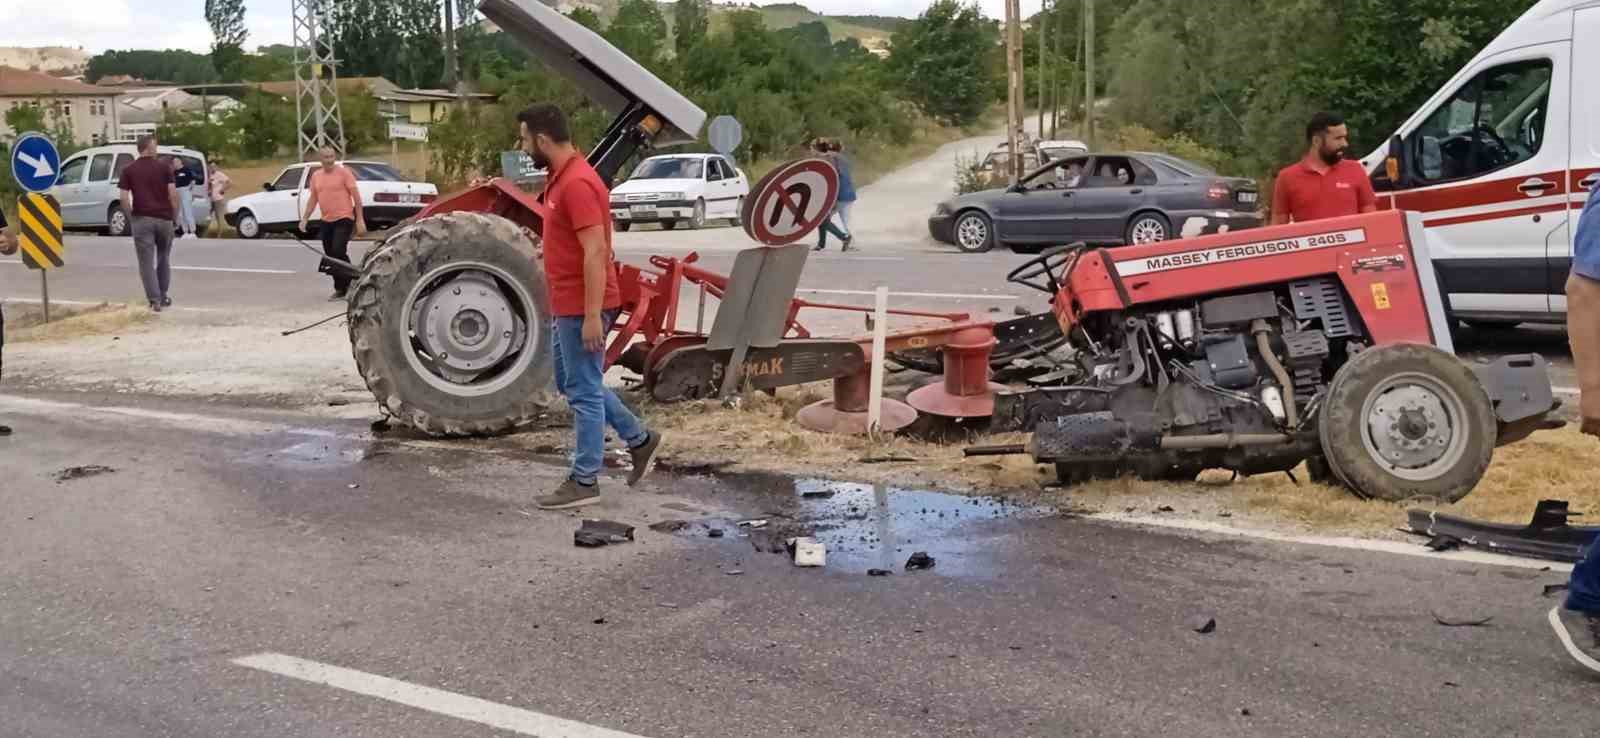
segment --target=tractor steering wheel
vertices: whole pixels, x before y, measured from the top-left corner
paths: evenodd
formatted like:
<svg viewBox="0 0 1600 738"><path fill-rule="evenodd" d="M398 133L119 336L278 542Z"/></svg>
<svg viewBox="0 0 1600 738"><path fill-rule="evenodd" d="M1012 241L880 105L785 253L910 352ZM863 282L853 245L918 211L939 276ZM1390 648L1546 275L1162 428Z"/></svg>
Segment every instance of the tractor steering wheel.
<svg viewBox="0 0 1600 738"><path fill-rule="evenodd" d="M1063 272L1058 279L1057 273L1062 272L1063 268L1075 259L1077 254L1085 248L1083 241L1052 248L1029 260L1009 273L1006 278L1008 282L1020 284L1053 296L1059 291L1061 282L1066 276ZM1040 276L1044 278L1044 282L1039 281Z"/></svg>

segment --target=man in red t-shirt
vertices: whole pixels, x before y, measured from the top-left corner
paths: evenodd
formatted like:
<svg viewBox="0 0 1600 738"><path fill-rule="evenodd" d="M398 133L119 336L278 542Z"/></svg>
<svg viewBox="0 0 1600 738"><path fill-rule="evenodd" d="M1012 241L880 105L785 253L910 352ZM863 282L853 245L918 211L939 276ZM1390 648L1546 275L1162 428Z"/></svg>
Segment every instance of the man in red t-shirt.
<svg viewBox="0 0 1600 738"><path fill-rule="evenodd" d="M573 144L566 115L555 105L536 104L518 114L522 150L530 155L536 167L547 170L549 179L541 198L549 212L542 225L543 251L553 315L556 384L574 411L576 439L572 472L554 493L537 498L541 509L564 509L599 502L598 476L602 467L607 423L628 446L634 465L627 484L635 485L651 470L662 436L645 428L604 383L605 338L622 305L613 255L609 189Z"/></svg>
<svg viewBox="0 0 1600 738"><path fill-rule="evenodd" d="M137 140L138 159L124 169L120 175L121 205L130 218L130 223L142 285L151 310L157 312L172 304L169 293L171 279L170 257L180 201L171 164L157 159L158 143L155 136L145 135Z"/></svg>
<svg viewBox="0 0 1600 738"><path fill-rule="evenodd" d="M1349 144L1348 129L1343 118L1337 114L1322 112L1314 115L1306 129L1308 150L1300 161L1281 170L1276 179L1272 204L1271 225L1279 225L1292 222L1303 222L1376 211L1376 197L1367 173L1358 162L1345 159Z"/></svg>

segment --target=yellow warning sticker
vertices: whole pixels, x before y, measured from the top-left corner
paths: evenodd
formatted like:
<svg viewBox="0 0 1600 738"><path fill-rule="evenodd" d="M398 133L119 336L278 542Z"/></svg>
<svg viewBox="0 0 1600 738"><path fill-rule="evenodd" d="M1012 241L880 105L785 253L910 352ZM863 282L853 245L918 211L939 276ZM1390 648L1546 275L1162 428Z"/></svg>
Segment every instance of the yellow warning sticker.
<svg viewBox="0 0 1600 738"><path fill-rule="evenodd" d="M1380 282L1371 284L1371 290L1377 309L1382 310L1389 310L1391 306L1386 283Z"/></svg>

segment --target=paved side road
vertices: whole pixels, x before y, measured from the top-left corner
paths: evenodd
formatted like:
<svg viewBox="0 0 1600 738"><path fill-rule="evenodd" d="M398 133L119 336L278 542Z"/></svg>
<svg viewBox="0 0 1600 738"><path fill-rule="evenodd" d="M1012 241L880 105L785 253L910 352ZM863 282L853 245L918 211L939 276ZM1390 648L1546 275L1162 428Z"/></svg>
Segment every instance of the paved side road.
<svg viewBox="0 0 1600 738"><path fill-rule="evenodd" d="M0 490L0 735L359 736L571 735L576 736L1341 736L1582 735L1590 733L1595 682L1567 666L1547 632L1539 589L1562 575L1314 546L1194 538L908 492L847 498L833 519L853 540L832 539L829 568L805 571L752 547L731 520L805 510L792 479L662 476L636 493L613 485L593 515L642 525L668 518L726 520L727 536L713 541L698 526L673 536L640 528L636 542L595 550L572 547L576 516L531 511L530 497L560 478L559 462L515 452L507 442L442 443L372 436L363 425L259 412L208 410L203 416L153 398L118 397L0 397L0 413L19 433L0 442L7 477ZM926 549L940 561L933 571L868 578L864 569ZM85 463L113 467L112 473L58 482L52 474ZM1487 628L1437 626L1434 614L1495 618ZM1216 619L1215 633L1197 634L1187 622L1197 615Z"/></svg>

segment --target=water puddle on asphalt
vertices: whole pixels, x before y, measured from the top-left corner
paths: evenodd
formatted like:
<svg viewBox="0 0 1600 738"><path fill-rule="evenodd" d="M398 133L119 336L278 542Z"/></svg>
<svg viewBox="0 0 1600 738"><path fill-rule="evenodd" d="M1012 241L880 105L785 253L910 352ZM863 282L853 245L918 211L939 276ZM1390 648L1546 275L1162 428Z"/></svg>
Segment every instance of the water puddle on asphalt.
<svg viewBox="0 0 1600 738"><path fill-rule="evenodd" d="M1013 529L1000 523L1057 516L1054 508L1022 504L1000 498L952 494L890 486L755 474L719 475L719 485L742 496L754 496L740 507L762 510L753 519L768 521L763 528L740 527L736 521L722 525L725 539L738 539L765 551L774 543L780 548L789 537L810 535L825 545L828 570L861 573L869 569L885 569L896 575L905 574L905 562L915 552L926 552L937 561L933 572L955 576L989 577L998 574L992 558Z"/></svg>

